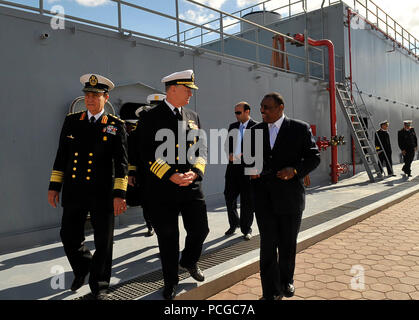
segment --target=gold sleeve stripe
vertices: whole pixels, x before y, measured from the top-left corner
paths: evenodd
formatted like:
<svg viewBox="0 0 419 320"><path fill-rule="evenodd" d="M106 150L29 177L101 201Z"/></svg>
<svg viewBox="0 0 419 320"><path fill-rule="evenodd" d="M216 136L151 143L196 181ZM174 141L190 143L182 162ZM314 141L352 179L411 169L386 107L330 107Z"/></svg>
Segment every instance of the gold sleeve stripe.
<svg viewBox="0 0 419 320"><path fill-rule="evenodd" d="M161 167L167 163L164 162L160 164L157 165L157 167L156 165L152 171L154 174L158 174L157 173L161 168Z"/></svg>
<svg viewBox="0 0 419 320"><path fill-rule="evenodd" d="M201 171L203 173L205 173L206 163L205 159L201 157L198 157L195 162L194 167L195 167Z"/></svg>
<svg viewBox="0 0 419 320"><path fill-rule="evenodd" d="M163 160L159 159L157 159L151 166L150 171L152 171L152 173L159 164L163 164L164 162Z"/></svg>
<svg viewBox="0 0 419 320"><path fill-rule="evenodd" d="M128 176L125 176L125 178L115 178L114 189L119 189L125 191L127 190L128 182Z"/></svg>
<svg viewBox="0 0 419 320"><path fill-rule="evenodd" d="M62 183L64 179L64 172L55 170L53 170L51 176L50 181L53 182Z"/></svg>
<svg viewBox="0 0 419 320"><path fill-rule="evenodd" d="M170 169L170 167L166 162L155 174L161 179L166 172Z"/></svg>
<svg viewBox="0 0 419 320"><path fill-rule="evenodd" d="M204 164L198 163L194 165L194 167L200 170L203 174L205 173L205 169L206 165Z"/></svg>
<svg viewBox="0 0 419 320"><path fill-rule="evenodd" d="M132 165L128 165L128 171L136 171L137 169L137 167Z"/></svg>

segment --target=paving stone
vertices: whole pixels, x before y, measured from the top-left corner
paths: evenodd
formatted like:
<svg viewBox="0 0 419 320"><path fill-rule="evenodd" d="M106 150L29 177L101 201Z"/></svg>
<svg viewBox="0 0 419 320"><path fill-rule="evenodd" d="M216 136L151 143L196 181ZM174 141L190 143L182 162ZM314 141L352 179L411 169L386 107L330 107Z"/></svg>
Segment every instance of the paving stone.
<svg viewBox="0 0 419 320"><path fill-rule="evenodd" d="M359 299L363 298L361 292L352 290L343 290L339 292L339 295L344 298L352 300Z"/></svg>
<svg viewBox="0 0 419 320"><path fill-rule="evenodd" d="M367 299L372 300L382 300L386 298L384 293L376 291L371 290L367 290L369 291L362 292L362 296Z"/></svg>
<svg viewBox="0 0 419 320"><path fill-rule="evenodd" d="M319 242L307 249L297 254L294 282L296 289L296 295L288 300L321 300L325 299L332 300L410 300L419 300L419 217L416 209L419 205L419 192L413 196L329 238ZM245 280L215 295L209 299L232 300L257 300L262 294L259 272ZM361 267L364 274L360 273L356 266Z"/></svg>
<svg viewBox="0 0 419 320"><path fill-rule="evenodd" d="M331 299L339 296L338 292L334 290L328 289L327 288L325 289L316 290L316 295L326 299Z"/></svg>
<svg viewBox="0 0 419 320"><path fill-rule="evenodd" d="M247 294L241 294L237 296L237 300L258 300L259 298L259 296L255 294L249 293L245 293Z"/></svg>
<svg viewBox="0 0 419 320"><path fill-rule="evenodd" d="M376 280L380 283L382 283L392 285L396 284L400 284L400 280L398 278L390 277L381 277Z"/></svg>
<svg viewBox="0 0 419 320"><path fill-rule="evenodd" d="M329 289L337 291L342 291L348 289L349 286L345 284L338 282L334 281L334 282L327 283L326 286Z"/></svg>
<svg viewBox="0 0 419 320"><path fill-rule="evenodd" d="M314 275L312 275L305 273L301 273L303 274L299 274L294 277L295 280L299 280L304 282L307 281L313 280L315 279Z"/></svg>
<svg viewBox="0 0 419 320"><path fill-rule="evenodd" d="M329 283L335 281L336 277L326 274L319 274L321 275L316 275L315 278L318 282L319 281L325 283Z"/></svg>
<svg viewBox="0 0 419 320"><path fill-rule="evenodd" d="M395 291L390 291L385 294L388 299L393 300L411 300L411 297L407 293Z"/></svg>
<svg viewBox="0 0 419 320"><path fill-rule="evenodd" d="M393 287L390 285L379 283L374 283L370 285L371 289L376 290L374 291L384 292L388 292L393 290Z"/></svg>
<svg viewBox="0 0 419 320"><path fill-rule="evenodd" d="M395 291L407 293L410 293L416 291L416 288L414 286L406 284L394 284L392 286L394 290Z"/></svg>
<svg viewBox="0 0 419 320"><path fill-rule="evenodd" d="M400 282L405 284L414 285L419 285L419 280L418 278L408 277L402 277L404 278L400 278Z"/></svg>
<svg viewBox="0 0 419 320"><path fill-rule="evenodd" d="M261 283L259 279L253 278L248 278L243 284L251 288L257 287L261 285Z"/></svg>
<svg viewBox="0 0 419 320"><path fill-rule="evenodd" d="M315 290L304 287L305 288L300 288L295 290L295 294L301 297L306 298L310 297L315 296L316 291Z"/></svg>
<svg viewBox="0 0 419 320"><path fill-rule="evenodd" d="M230 292L237 295L242 294L248 293L249 292L249 288L245 285L241 284L238 284L234 286L230 289Z"/></svg>

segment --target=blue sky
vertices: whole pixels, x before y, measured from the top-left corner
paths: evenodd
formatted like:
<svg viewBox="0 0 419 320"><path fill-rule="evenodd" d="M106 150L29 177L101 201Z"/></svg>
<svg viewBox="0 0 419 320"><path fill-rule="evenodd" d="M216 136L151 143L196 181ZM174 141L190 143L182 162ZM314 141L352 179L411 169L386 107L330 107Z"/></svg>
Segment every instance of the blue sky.
<svg viewBox="0 0 419 320"><path fill-rule="evenodd" d="M44 0L44 5L47 10L59 4L65 10L65 14L93 20L115 26L118 25L117 4L109 0ZM124 28L165 38L176 34L176 25L174 21L122 5L122 19ZM391 0L375 0L374 2L417 38L419 38L419 0L412 0L395 1ZM205 23L219 17L218 13L190 3L185 0L178 0L180 18L199 24ZM230 13L255 5L252 10L262 10L261 0L196 0L196 1L224 11ZM170 15L175 17L175 0L125 0L125 1ZM266 3L266 10L272 10L287 4L290 0L271 0ZM308 0L309 10L319 8L323 0ZM8 0L37 7L39 0ZM230 33L238 32L238 24L227 29ZM224 18L224 25L232 24L235 20L231 18ZM205 37L204 42L218 36L214 33ZM197 29L189 33L188 37L201 34ZM301 4L293 6L294 12L301 11ZM187 30L193 26L181 24L181 30ZM216 22L211 25L216 28L220 25ZM347 0L352 5L354 0Z"/></svg>

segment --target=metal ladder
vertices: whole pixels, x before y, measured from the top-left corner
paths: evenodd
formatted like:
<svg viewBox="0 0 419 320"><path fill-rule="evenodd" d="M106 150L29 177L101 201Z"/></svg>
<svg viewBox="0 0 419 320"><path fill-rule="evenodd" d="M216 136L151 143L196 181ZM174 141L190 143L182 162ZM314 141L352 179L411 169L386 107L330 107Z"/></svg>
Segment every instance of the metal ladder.
<svg viewBox="0 0 419 320"><path fill-rule="evenodd" d="M362 161L371 182L375 182L375 179L382 179L383 177L379 165L379 159L375 148L375 144L369 141L367 133L367 127L362 118L360 110L355 101L351 100L351 94L347 84L341 83L336 83L336 95L337 97L346 121L350 130L355 143L356 149ZM372 123L371 117L367 111L364 116Z"/></svg>

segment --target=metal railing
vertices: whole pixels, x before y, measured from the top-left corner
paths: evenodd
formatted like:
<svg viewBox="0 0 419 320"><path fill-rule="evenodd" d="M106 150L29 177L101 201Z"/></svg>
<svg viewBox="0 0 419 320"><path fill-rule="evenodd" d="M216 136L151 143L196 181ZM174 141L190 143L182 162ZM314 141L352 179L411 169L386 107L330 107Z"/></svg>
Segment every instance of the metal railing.
<svg viewBox="0 0 419 320"><path fill-rule="evenodd" d="M409 54L412 54L419 59L419 41L409 32L400 25L383 10L372 1L370 0L346 0L341 2L343 2L351 6L353 10L358 12L362 16L374 27L378 29L399 46L405 48Z"/></svg>
<svg viewBox="0 0 419 320"><path fill-rule="evenodd" d="M173 0L175 5L175 14L171 15L122 0L108 0L116 4L117 16L117 23L113 25L66 14L62 17L66 20L78 22L118 32L127 39L133 35L173 45L185 49L190 49L198 53L207 52L219 55L225 58L239 60L250 63L256 66L264 66L289 72L312 78L324 80L326 76L325 56L322 49L309 46L307 42L302 43L304 52L300 55L275 49L271 45L259 42L259 32L268 32L273 36L278 35L290 40L294 40L289 36L261 25L242 18L245 12L261 6L264 12L267 6L272 0L267 0L230 14L192 0L182 0L206 10L210 10L216 14L218 18L204 24L200 24L181 18L179 12L179 0ZM126 7L173 21L176 25L176 36L164 37L124 28L123 19L123 10ZM349 0L354 2L354 7L361 6L366 8L368 17L373 16L374 12L368 5L375 5L377 25L386 20L386 30L395 32L395 40L400 34L402 47L408 42L408 46L416 55L417 45L417 40L402 28L398 31L398 24L385 13L385 19L380 18L380 10L371 0L365 0L365 5L359 0ZM284 54L305 64L305 70L301 72L274 67L261 61L260 54L262 50ZM233 39L254 47L254 58L245 58L226 53L224 49L224 43L225 39ZM274 11L288 12L286 18L307 13L307 0L285 0L289 3L273 10ZM46 9L43 0L38 0L38 6L34 7L11 1L0 0L1 5L33 11L45 16L54 17L56 13ZM243 37L238 34L230 34L225 31L233 26L240 23L251 25L251 31L255 32L255 41ZM202 47L205 32L217 35L216 40L220 42L220 51L212 50ZM186 33L195 29L200 29L201 45L191 44L186 40ZM337 56L334 58L341 61L336 63L336 71L341 73L341 79L343 79L344 61L343 57ZM312 65L321 69L321 75L313 75L310 71ZM310 52L318 53L320 58L316 61L310 59ZM349 3L341 0L334 1L328 0L329 6L341 2ZM180 30L182 24L192 26L192 29ZM218 22L219 28L210 27L213 22ZM224 25L225 19L230 19L233 23ZM389 20L394 24L394 28L388 25ZM183 40L180 39L183 33ZM411 48L412 44L415 48Z"/></svg>
<svg viewBox="0 0 419 320"><path fill-rule="evenodd" d="M268 45L233 35L225 33L223 29L223 20L226 16L237 20L242 23L247 23L253 26L257 30L262 30L270 33L274 36L277 35L282 36L286 39L293 40L293 38L289 36L247 20L213 8L192 0L183 0L205 9L215 11L219 16L220 24L220 28L214 29L181 18L179 14L179 0L173 0L175 4L176 12L174 16L155 10L121 0L108 0L117 4L117 25L113 25L66 14L60 17L65 20L78 22L118 32L125 38L128 39L133 35L177 46L184 49L191 49L198 54L205 52L214 53L223 57L246 62L251 64L255 67L263 66L286 71L292 73L323 80L325 77L324 58L322 50L317 48L310 48L307 43L301 43L304 47L304 52L301 56L275 49ZM180 23L192 26L195 28L201 28L219 35L219 39L232 38L250 45L254 46L256 59L250 59L228 54L222 50L218 52L180 41ZM129 29L123 27L123 21L122 8L127 7L174 21L176 24L176 41L158 36ZM259 60L259 54L261 49L286 55L304 63L308 66L313 65L321 67L322 72L321 76L310 75L307 71L310 67L307 67L305 72L298 72L294 70L287 70L264 63ZM0 5L2 5L36 12L44 16L55 17L56 13L45 8L44 4L44 0L39 0L37 7L22 4L17 2L0 0ZM321 56L320 61L309 60L308 50L315 50L319 52ZM299 0L290 4L303 3L307 0Z"/></svg>

